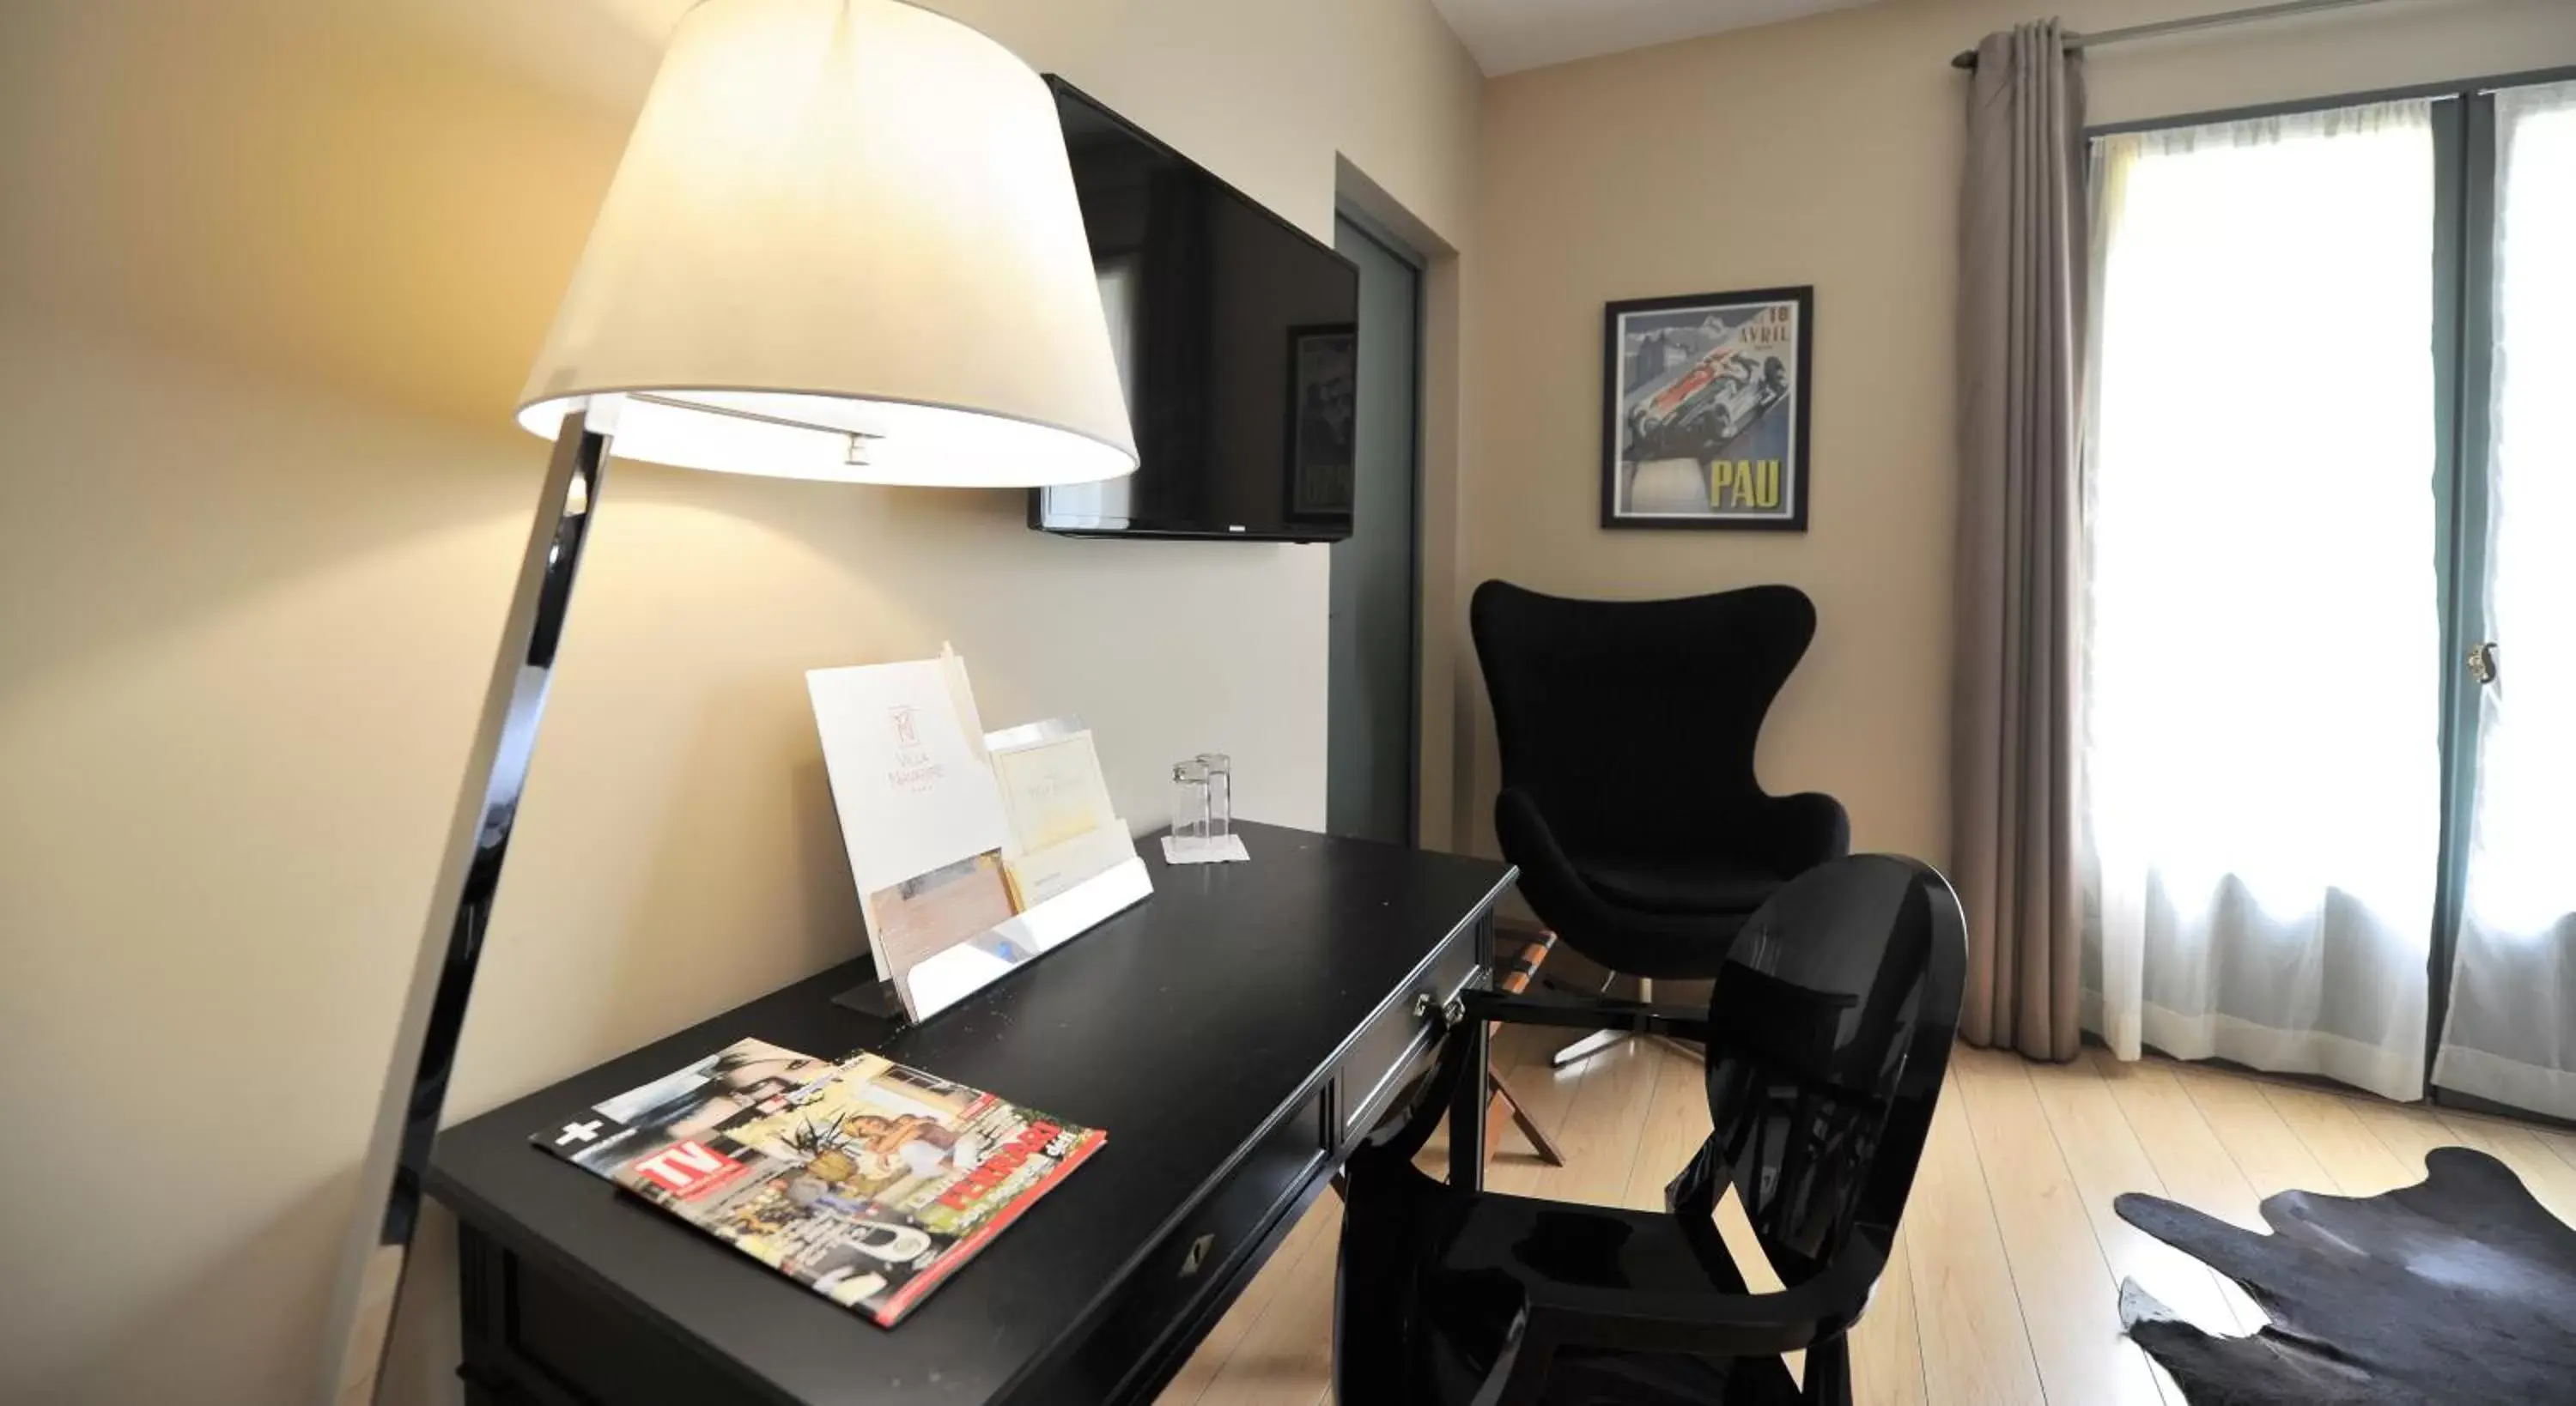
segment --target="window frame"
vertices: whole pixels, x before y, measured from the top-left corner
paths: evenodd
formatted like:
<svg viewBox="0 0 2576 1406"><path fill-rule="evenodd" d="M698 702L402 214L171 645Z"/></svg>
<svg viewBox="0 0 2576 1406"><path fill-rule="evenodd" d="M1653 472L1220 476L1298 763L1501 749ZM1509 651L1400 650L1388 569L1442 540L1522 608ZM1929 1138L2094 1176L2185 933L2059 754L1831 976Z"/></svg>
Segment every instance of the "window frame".
<svg viewBox="0 0 2576 1406"><path fill-rule="evenodd" d="M2469 99L2504 89L2576 80L2576 64L2503 74L2358 91L2086 126L2083 135L2087 144L2101 137L2320 111L2383 102L2452 97Z"/></svg>

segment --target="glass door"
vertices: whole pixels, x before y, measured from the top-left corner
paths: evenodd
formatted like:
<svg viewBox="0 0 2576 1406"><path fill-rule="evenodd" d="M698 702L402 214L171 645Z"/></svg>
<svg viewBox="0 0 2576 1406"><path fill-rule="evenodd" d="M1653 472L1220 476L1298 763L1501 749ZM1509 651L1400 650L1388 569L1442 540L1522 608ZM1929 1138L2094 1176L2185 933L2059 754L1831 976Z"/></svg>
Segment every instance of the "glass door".
<svg viewBox="0 0 2576 1406"><path fill-rule="evenodd" d="M2433 1081L2441 1089L2562 1118L2576 1118L2576 256L2576 81L2481 94L2469 105L2461 245L2460 492L2455 494L2452 743L2455 758L2445 952L2437 951L2434 976L2441 1013Z"/></svg>
<svg viewBox="0 0 2576 1406"><path fill-rule="evenodd" d="M2084 884L2087 1024L2124 1055L2143 1047L2331 1077L2405 1101L2426 1095L2576 1120L2576 74L2558 73L2099 133L2093 143L2096 238L2085 489L2086 579L2079 854Z"/></svg>
<svg viewBox="0 0 2576 1406"><path fill-rule="evenodd" d="M2442 791L2440 699L2430 671L2441 651L2438 472L2444 386L2436 351L2443 114L2457 105L2419 98L2104 135L2094 146L2098 255L2084 515L2086 551L2079 842L2093 1026L2123 1058L2145 1049L2329 1077L2403 1101L2422 1096Z"/></svg>
<svg viewBox="0 0 2576 1406"><path fill-rule="evenodd" d="M1420 270L1412 257L1345 216L1337 220L1335 248L1359 270L1355 398L1339 412L1352 418L1352 535L1329 548L1327 830L1333 834L1411 845L1415 834L1417 593L1417 389L1420 361Z"/></svg>

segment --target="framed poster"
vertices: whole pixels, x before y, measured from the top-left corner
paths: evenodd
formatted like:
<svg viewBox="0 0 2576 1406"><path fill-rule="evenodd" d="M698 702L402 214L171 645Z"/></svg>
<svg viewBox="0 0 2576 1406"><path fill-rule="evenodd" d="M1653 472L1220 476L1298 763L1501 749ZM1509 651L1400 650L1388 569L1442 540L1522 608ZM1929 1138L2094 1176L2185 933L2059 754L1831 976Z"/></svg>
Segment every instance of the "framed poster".
<svg viewBox="0 0 2576 1406"><path fill-rule="evenodd" d="M1298 519L1347 518L1353 511L1355 480L1356 328L1348 322L1289 328L1288 451L1290 472L1287 516Z"/></svg>
<svg viewBox="0 0 2576 1406"><path fill-rule="evenodd" d="M1807 527L1809 402L1811 397L1812 286L1611 302L1605 307L1601 487L1601 527L1804 531Z"/></svg>

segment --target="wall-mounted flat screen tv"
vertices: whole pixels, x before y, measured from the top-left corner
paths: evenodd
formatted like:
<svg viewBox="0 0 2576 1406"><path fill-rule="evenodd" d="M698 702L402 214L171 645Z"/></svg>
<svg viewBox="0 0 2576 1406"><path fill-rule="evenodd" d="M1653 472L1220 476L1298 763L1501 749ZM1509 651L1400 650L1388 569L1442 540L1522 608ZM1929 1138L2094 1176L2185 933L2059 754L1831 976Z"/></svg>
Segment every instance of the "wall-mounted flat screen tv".
<svg viewBox="0 0 2576 1406"><path fill-rule="evenodd" d="M1346 259L1059 79L1051 76L1140 456L1140 470L1122 479L1032 490L1030 526L1071 535L1330 542L1351 534L1353 502L1357 271Z"/></svg>

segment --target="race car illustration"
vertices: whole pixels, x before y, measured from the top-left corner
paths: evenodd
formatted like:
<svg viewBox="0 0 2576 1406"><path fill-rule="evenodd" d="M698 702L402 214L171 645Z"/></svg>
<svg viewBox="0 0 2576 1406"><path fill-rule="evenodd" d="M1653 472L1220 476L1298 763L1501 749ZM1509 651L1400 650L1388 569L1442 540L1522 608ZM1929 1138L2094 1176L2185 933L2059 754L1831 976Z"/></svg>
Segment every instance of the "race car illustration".
<svg viewBox="0 0 2576 1406"><path fill-rule="evenodd" d="M1720 342L1661 383L1640 394L1627 408L1624 459L1633 462L1689 457L1705 463L1724 457L1728 446L1790 394L1786 367L1777 355L1757 358L1728 339Z"/></svg>

